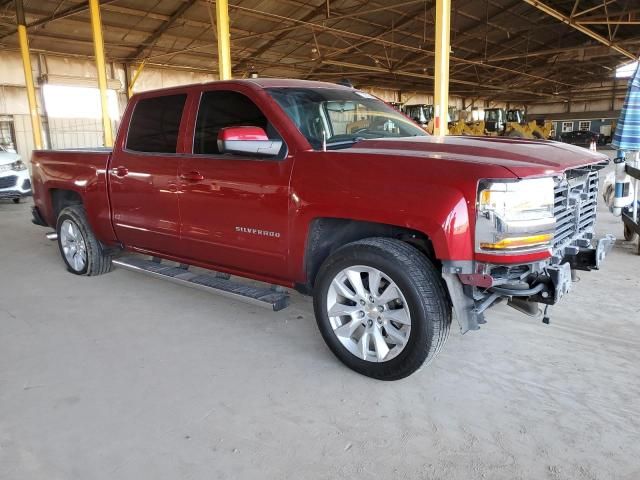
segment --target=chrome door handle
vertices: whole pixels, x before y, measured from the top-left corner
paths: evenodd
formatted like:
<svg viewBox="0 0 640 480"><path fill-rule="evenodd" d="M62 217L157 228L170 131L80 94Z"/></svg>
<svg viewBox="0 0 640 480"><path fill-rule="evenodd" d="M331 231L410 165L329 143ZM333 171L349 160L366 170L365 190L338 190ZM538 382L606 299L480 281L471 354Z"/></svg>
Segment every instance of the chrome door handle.
<svg viewBox="0 0 640 480"><path fill-rule="evenodd" d="M128 174L128 170L127 168L123 166L118 166L120 167L115 167L110 170L111 174L119 177L123 177L127 175Z"/></svg>
<svg viewBox="0 0 640 480"><path fill-rule="evenodd" d="M190 171L192 172L185 173L180 175L180 179L191 182L196 182L204 180L204 176L199 172L197 171Z"/></svg>

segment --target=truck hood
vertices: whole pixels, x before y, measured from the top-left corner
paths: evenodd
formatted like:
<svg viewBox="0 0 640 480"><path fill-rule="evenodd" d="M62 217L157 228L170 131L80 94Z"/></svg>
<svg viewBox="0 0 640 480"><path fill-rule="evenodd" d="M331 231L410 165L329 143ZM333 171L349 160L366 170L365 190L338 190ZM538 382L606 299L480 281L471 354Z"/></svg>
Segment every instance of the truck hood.
<svg viewBox="0 0 640 480"><path fill-rule="evenodd" d="M583 148L559 142L498 137L446 136L444 137L427 136L423 137L387 138L361 141L348 149L349 151L374 155L410 156L481 164L499 165L504 167L520 178L534 176L560 174L567 170L592 164L609 161L606 156Z"/></svg>

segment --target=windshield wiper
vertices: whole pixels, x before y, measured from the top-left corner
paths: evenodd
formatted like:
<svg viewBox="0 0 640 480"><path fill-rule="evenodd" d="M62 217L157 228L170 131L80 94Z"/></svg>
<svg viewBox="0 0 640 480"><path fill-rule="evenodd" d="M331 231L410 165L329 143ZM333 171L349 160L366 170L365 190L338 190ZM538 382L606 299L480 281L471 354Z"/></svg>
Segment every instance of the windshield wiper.
<svg viewBox="0 0 640 480"><path fill-rule="evenodd" d="M365 139L364 137L359 136L355 137L326 143L326 149L333 148L345 148L353 145Z"/></svg>

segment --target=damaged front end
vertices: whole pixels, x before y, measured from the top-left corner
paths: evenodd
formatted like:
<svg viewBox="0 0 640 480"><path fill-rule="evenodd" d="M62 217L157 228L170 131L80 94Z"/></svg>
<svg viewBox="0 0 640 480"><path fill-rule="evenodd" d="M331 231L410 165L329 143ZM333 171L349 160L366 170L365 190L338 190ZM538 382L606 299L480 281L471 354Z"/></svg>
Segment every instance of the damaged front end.
<svg viewBox="0 0 640 480"><path fill-rule="evenodd" d="M549 307L557 302L570 291L579 271L597 270L615 243L615 239L611 234L594 241L598 186L598 171L605 165L597 165L568 171L562 178L554 179L552 207L548 198L537 211L539 216L509 222L506 214L498 208L485 208L481 202L493 205L498 203L480 189L476 241L477 249L479 244L478 237L487 236L487 230L494 234L491 245L508 245L511 239L536 239L537 245L519 245L519 252L539 252L542 247L551 252L550 258L525 264L471 261L467 262L443 262L443 277L447 284L452 304L462 332L478 329L485 321L484 314L488 308L504 301L510 306L523 313L534 316L541 312L540 305L544 306L543 322L549 323ZM538 230L525 235L517 228L524 224L537 226ZM552 215L551 229L539 217L548 219ZM548 245L539 240L548 235ZM513 252L505 249L505 256Z"/></svg>

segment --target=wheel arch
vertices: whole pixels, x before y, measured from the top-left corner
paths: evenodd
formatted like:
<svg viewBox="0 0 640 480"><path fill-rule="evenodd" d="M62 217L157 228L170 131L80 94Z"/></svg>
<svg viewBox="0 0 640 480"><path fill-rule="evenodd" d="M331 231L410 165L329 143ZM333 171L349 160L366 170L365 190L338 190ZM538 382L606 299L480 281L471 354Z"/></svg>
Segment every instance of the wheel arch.
<svg viewBox="0 0 640 480"><path fill-rule="evenodd" d="M322 263L334 252L339 248L349 243L371 237L395 238L411 245L428 257L439 269L441 265L436 255L432 241L426 234L420 231L406 227L367 221L328 217L320 217L312 220L308 232L304 258L304 268L306 283L300 286L302 290L308 292L312 290Z"/></svg>
<svg viewBox="0 0 640 480"><path fill-rule="evenodd" d="M70 189L50 188L49 193L51 204L51 210L54 221L62 210L67 207L73 205L83 205L84 201L82 195L77 191Z"/></svg>

